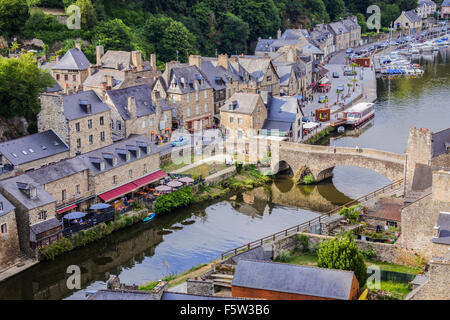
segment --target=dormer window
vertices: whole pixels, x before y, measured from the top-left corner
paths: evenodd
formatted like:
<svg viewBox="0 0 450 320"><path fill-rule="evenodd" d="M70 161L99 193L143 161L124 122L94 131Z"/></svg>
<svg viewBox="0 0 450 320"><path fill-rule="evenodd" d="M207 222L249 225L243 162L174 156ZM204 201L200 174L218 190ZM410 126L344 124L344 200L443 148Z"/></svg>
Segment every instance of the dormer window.
<svg viewBox="0 0 450 320"><path fill-rule="evenodd" d="M29 154L24 150L22 150L22 153L25 155Z"/></svg>
<svg viewBox="0 0 450 320"><path fill-rule="evenodd" d="M13 153L11 153L13 157L17 158L18 157L17 154Z"/></svg>
<svg viewBox="0 0 450 320"><path fill-rule="evenodd" d="M31 148L28 149L30 153L34 153L34 150Z"/></svg>
<svg viewBox="0 0 450 320"><path fill-rule="evenodd" d="M126 154L126 160L127 162L130 161L131 155L132 154L128 151Z"/></svg>

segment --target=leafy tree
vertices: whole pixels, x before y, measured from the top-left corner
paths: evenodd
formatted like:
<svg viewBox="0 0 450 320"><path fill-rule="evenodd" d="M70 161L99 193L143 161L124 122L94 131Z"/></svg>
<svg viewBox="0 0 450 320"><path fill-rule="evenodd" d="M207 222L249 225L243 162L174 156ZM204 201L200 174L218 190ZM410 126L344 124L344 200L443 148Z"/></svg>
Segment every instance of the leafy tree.
<svg viewBox="0 0 450 320"><path fill-rule="evenodd" d="M246 43L248 39L250 31L248 23L244 21L240 18L229 12L227 12L225 20L223 24L223 31L220 38L220 51L223 53L233 54L240 53L245 53L246 49Z"/></svg>
<svg viewBox="0 0 450 320"><path fill-rule="evenodd" d="M395 3L393 4L380 5L381 13L381 22L382 26L389 27L391 24L393 22L400 16L401 12L400 8L399 8L398 4Z"/></svg>
<svg viewBox="0 0 450 320"><path fill-rule="evenodd" d="M345 8L345 4L344 0L325 0L322 2L324 2L326 9L329 15L331 20L334 21L338 19L344 12Z"/></svg>
<svg viewBox="0 0 450 320"><path fill-rule="evenodd" d="M92 0L76 0L75 5L79 7L81 12L81 24L82 28L87 29L93 28L97 21L97 18L96 11L91 1Z"/></svg>
<svg viewBox="0 0 450 320"><path fill-rule="evenodd" d="M348 220L349 218L350 223L354 223L358 220L362 206L363 205L359 204L348 208L345 206L339 211L339 214L345 216Z"/></svg>
<svg viewBox="0 0 450 320"><path fill-rule="evenodd" d="M28 18L29 14L28 8L26 0L0 0L0 33L8 36L17 34L21 29Z"/></svg>
<svg viewBox="0 0 450 320"><path fill-rule="evenodd" d="M363 256L358 250L354 237L349 232L346 235L333 238L321 242L317 255L318 255L318 267L333 269L353 271L361 287L364 285L367 279L367 271Z"/></svg>
<svg viewBox="0 0 450 320"><path fill-rule="evenodd" d="M112 19L114 20L103 21L97 24L94 30L94 34L92 38L94 44L100 44L104 46L106 51L109 50L115 50L132 51L134 48L135 40L135 36L132 31L128 26L124 24L122 20L118 19Z"/></svg>
<svg viewBox="0 0 450 320"><path fill-rule="evenodd" d="M366 20L364 15L361 13L357 13L356 15L359 26L360 24L361 29L361 33L365 33L367 30Z"/></svg>
<svg viewBox="0 0 450 320"><path fill-rule="evenodd" d="M38 68L36 61L32 53L26 53L17 58L11 58L11 59L0 57L0 112L4 117L23 116L32 121L40 110L39 95L43 92L45 88L52 85L53 81L50 74Z"/></svg>
<svg viewBox="0 0 450 320"><path fill-rule="evenodd" d="M147 43L151 44L152 52L155 52L160 60L166 62L177 59L177 50L179 60L183 62L187 61L188 54L189 55L197 52L193 45L195 42L195 36L180 22L165 16L151 16L146 22L144 26L140 31L140 37L144 38Z"/></svg>

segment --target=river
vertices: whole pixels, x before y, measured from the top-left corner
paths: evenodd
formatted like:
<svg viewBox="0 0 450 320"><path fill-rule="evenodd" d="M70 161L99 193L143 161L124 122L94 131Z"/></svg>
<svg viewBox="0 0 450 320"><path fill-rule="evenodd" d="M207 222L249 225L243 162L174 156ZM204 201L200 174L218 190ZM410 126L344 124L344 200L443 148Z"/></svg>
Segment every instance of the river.
<svg viewBox="0 0 450 320"><path fill-rule="evenodd" d="M389 183L388 179L377 173L366 169L353 167L336 167L333 178L316 186L295 186L287 177L280 177L269 187L255 189L235 199L225 199L192 207L169 214L157 216L151 224L140 224L118 232L99 242L72 252L53 261L43 262L0 284L0 299L85 299L85 290L95 290L105 288L109 274L119 275L122 282L140 284L161 278L166 275L179 273L199 264L208 262L219 257L221 252L282 230L312 218ZM450 122L450 104L448 100L450 77L450 66L447 54L443 55L437 59L420 61L425 67L424 77L415 79L378 80L378 97L375 120L359 131L345 133L344 136L334 137L330 143L340 146L356 146L376 148L400 153L405 151L409 128L415 126L437 131L448 127ZM66 284L66 270L69 265L79 265L82 272L82 290L68 290Z"/></svg>

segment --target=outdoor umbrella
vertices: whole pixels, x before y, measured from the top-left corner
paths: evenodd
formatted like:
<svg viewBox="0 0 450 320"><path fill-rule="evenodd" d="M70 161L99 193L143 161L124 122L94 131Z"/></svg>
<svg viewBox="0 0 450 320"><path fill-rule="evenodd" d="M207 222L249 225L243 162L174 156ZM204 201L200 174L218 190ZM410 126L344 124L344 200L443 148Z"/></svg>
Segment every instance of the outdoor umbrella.
<svg viewBox="0 0 450 320"><path fill-rule="evenodd" d="M194 181L195 180L189 177L184 177L177 180L183 183L193 183Z"/></svg>
<svg viewBox="0 0 450 320"><path fill-rule="evenodd" d="M111 205L106 203L98 203L93 205L88 209L91 210L99 210L109 208L111 207Z"/></svg>
<svg viewBox="0 0 450 320"><path fill-rule="evenodd" d="M72 220L81 218L86 216L86 213L78 212L71 212L73 213L66 214L64 217L64 219L68 220Z"/></svg>
<svg viewBox="0 0 450 320"><path fill-rule="evenodd" d="M155 189L155 191L162 192L167 192L172 190L172 188L168 186L164 185L159 185L161 186L157 186Z"/></svg>
<svg viewBox="0 0 450 320"><path fill-rule="evenodd" d="M167 186L174 188L177 188L182 186L183 184L182 182L175 180L170 181L168 184L167 182Z"/></svg>

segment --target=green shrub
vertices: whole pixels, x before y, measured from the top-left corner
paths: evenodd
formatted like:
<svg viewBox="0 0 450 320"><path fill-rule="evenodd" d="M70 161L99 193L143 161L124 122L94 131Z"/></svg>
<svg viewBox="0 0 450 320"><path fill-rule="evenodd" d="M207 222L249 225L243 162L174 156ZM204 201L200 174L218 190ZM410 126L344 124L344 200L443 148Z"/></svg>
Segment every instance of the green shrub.
<svg viewBox="0 0 450 320"><path fill-rule="evenodd" d="M291 252L288 250L281 250L276 260L277 261L285 263L291 260L292 256Z"/></svg>
<svg viewBox="0 0 450 320"><path fill-rule="evenodd" d="M238 174L242 172L243 166L244 165L240 162L235 162L236 171Z"/></svg>
<svg viewBox="0 0 450 320"><path fill-rule="evenodd" d="M339 214L344 216L351 222L349 223L355 224L357 221L359 217L362 206L360 203L349 208L348 209L345 205L339 212Z"/></svg>
<svg viewBox="0 0 450 320"><path fill-rule="evenodd" d="M309 250L309 239L306 235L302 234L297 234L296 237L296 241L301 245L303 253L304 252L308 252Z"/></svg>
<svg viewBox="0 0 450 320"><path fill-rule="evenodd" d="M310 173L303 177L302 182L306 185L312 184L316 181L315 180L314 176Z"/></svg>
<svg viewBox="0 0 450 320"><path fill-rule="evenodd" d="M366 260L367 259L371 259L376 257L376 253L372 247L368 247L370 248L366 250L360 250L360 252Z"/></svg>
<svg viewBox="0 0 450 320"><path fill-rule="evenodd" d="M192 203L193 197L192 189L188 187L184 187L172 193L160 196L157 198L155 206L155 212L159 214L159 213L163 213L172 211L172 210L190 205Z"/></svg>

